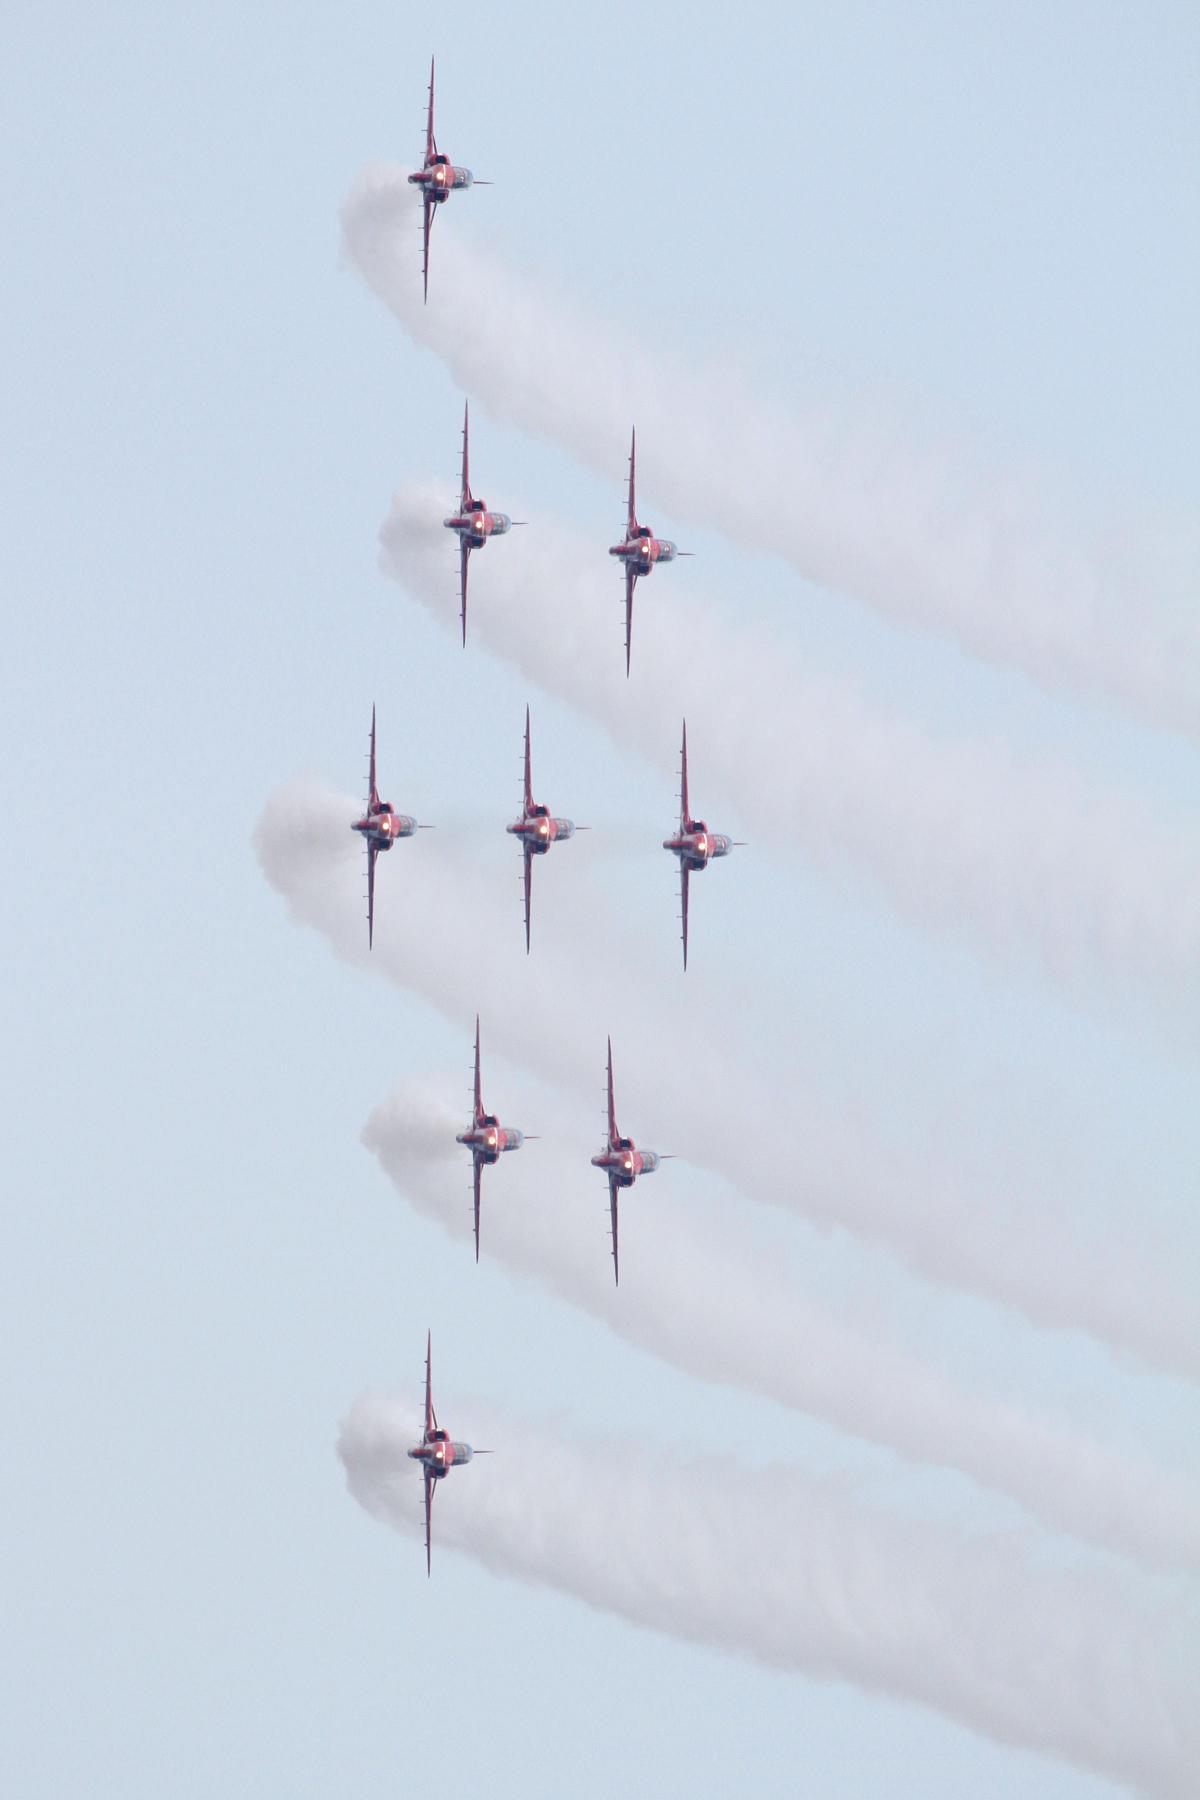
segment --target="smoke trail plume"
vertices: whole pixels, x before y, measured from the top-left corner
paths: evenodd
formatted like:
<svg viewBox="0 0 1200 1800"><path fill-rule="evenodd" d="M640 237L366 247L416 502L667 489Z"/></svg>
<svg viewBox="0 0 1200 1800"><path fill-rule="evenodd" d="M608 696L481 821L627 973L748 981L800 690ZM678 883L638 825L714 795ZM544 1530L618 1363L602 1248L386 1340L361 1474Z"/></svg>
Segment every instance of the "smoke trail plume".
<svg viewBox="0 0 1200 1800"><path fill-rule="evenodd" d="M622 1200L623 1275L619 1296L614 1289L601 1221L607 1217L607 1188L578 1156L543 1141L514 1167L485 1172L483 1207L483 1254L579 1306L622 1337L694 1376L758 1393L913 1459L945 1465L1015 1499L1044 1523L1156 1566L1200 1570L1200 1497L1160 1471L1131 1462L1071 1430L957 1386L939 1370L891 1345L870 1340L806 1297L786 1269L728 1210L717 1216L677 1197L686 1175L674 1169L646 1192L642 1183ZM432 1092L406 1087L372 1112L362 1136L404 1198L469 1246L472 1216L465 1200L467 1162L453 1135L465 1123Z"/></svg>
<svg viewBox="0 0 1200 1800"><path fill-rule="evenodd" d="M630 694L685 692L692 742L705 745L705 793L760 842L796 848L821 866L864 870L912 925L964 935L1002 959L1022 961L1034 946L1046 971L1070 991L1090 994L1098 982L1135 1008L1153 1007L1172 1032L1195 1044L1200 1006L1200 839L1191 820L1149 817L1150 803L1133 792L1098 791L1062 762L1024 763L999 742L938 742L897 714L867 703L849 683L816 675L782 646L752 629L724 625L674 567L639 585L635 614L633 683L626 682L621 654L621 581L577 536L542 522L478 574L471 630L487 646L602 725L622 749L636 748L676 779L679 728ZM453 624L452 581L439 500L428 490L398 492L381 532L383 568L447 625Z"/></svg>
<svg viewBox="0 0 1200 1800"><path fill-rule="evenodd" d="M940 454L821 409L793 418L758 400L721 368L702 369L631 347L565 297L549 297L516 271L468 245L451 224L438 235L439 305L423 308L414 239L415 200L401 170L386 168L362 176L342 210L346 254L411 335L444 359L461 387L498 417L564 448L611 482L620 495L631 420L638 425L648 492L673 518L716 526L745 547L778 553L812 581L859 598L900 624L944 630L977 656L1022 669L1041 685L1107 696L1151 723L1200 736L1200 617L1194 604L1200 560L1196 531L1116 523L1074 542L1048 521L1037 497L981 475L972 482L960 450Z"/></svg>
<svg viewBox="0 0 1200 1800"><path fill-rule="evenodd" d="M662 1149L682 1151L754 1198L885 1244L921 1277L955 1285L1017 1309L1042 1326L1076 1328L1191 1376L1200 1368L1199 1322L1186 1276L1149 1258L1136 1239L1109 1234L1084 1241L1069 1217L1037 1196L981 1192L933 1147L916 1161L890 1144L872 1141L866 1123L847 1124L824 1101L820 1061L780 1069L776 1091L750 1071L742 1048L740 1012L715 980L682 991L672 1023L656 999L658 966L618 917L597 897L565 923L547 910L540 929L537 982L531 983L524 955L463 959L456 946L501 939L475 859L457 859L447 841L405 867L403 935L377 929L373 958L366 951L357 847L347 827L356 803L298 783L269 802L255 833L262 870L299 921L319 931L344 960L376 969L465 1025L483 1010L495 1051L599 1105L604 1023L619 1007L621 1080L639 1099L635 1128ZM593 947L588 959L578 957L579 934ZM711 1030L713 1008L726 1021L720 1033Z"/></svg>
<svg viewBox="0 0 1200 1800"><path fill-rule="evenodd" d="M970 1538L940 1526L904 1521L860 1503L848 1483L737 1461L692 1460L645 1429L638 1437L583 1445L475 1405L454 1414L454 1427L495 1446L497 1455L448 1481L434 1520L439 1546L464 1548L494 1572L557 1589L639 1625L823 1680L844 1680L871 1691L920 1703L996 1740L1057 1756L1171 1800L1193 1795L1200 1758L1200 1716L1193 1701L1197 1622L1194 1605L1164 1599L1107 1570L1051 1572L1037 1566L1013 1535ZM421 1530L416 1481L404 1454L412 1428L411 1410L373 1395L359 1400L342 1426L338 1446L350 1490L367 1512L415 1536Z"/></svg>

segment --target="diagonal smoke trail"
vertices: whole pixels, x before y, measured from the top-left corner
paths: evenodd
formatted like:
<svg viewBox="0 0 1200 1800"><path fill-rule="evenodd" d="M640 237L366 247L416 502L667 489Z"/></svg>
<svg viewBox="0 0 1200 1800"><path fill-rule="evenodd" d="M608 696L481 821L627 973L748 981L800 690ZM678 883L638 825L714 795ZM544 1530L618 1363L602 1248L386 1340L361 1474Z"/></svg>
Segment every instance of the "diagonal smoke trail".
<svg viewBox="0 0 1200 1800"><path fill-rule="evenodd" d="M872 1141L865 1122L845 1126L823 1099L821 1067L782 1070L776 1092L748 1070L738 1033L738 1010L712 981L681 993L673 1027L657 1001L656 965L604 904L566 924L545 914L533 983L524 956L464 959L457 946L497 939L475 860L457 860L446 843L405 870L403 937L377 931L374 955L368 958L362 916L359 854L348 827L356 803L300 782L268 802L254 838L262 870L299 921L323 933L339 957L379 971L464 1024L483 1010L495 1050L580 1095L598 1095L605 1023L619 1009L622 1082L638 1097L639 1120L653 1120L657 1148L683 1150L752 1197L885 1244L918 1274L1015 1307L1040 1326L1078 1329L1191 1377L1200 1370L1200 1326L1186 1274L1152 1260L1137 1238L1083 1237L1077 1223L1036 1196L977 1192L933 1149L914 1162L892 1146ZM713 1007L727 1020L720 1035L711 1030ZM594 947L587 960L577 955L580 934Z"/></svg>
<svg viewBox="0 0 1200 1800"><path fill-rule="evenodd" d="M607 1213L607 1192L584 1161L543 1140L515 1169L503 1168L485 1180L482 1238L485 1256L543 1285L607 1324L615 1333L693 1376L759 1393L915 1460L948 1466L1018 1501L1043 1523L1155 1566L1200 1571L1200 1491L1021 1409L963 1389L936 1368L890 1345L870 1340L806 1297L784 1267L726 1212L718 1219L678 1200L679 1173L626 1195L622 1208L623 1273L620 1294L614 1290L600 1218ZM372 1112L362 1135L403 1198L469 1247L472 1227L464 1196L465 1156L453 1138L464 1122L430 1091L406 1087Z"/></svg>
<svg viewBox="0 0 1200 1800"><path fill-rule="evenodd" d="M400 169L385 168L363 175L341 211L345 253L413 337L445 360L460 386L497 416L564 448L610 481L619 499L632 421L646 452L653 446L653 494L672 517L716 526L747 548L775 552L816 583L853 595L899 623L946 631L977 656L1022 669L1041 685L1106 696L1152 723L1200 737L1200 616L1194 603L1200 559L1196 532L1118 523L1075 543L1047 521L1040 500L983 477L971 484L960 452L937 454L819 409L797 419L757 400L722 368L703 370L635 349L568 300L548 299L518 272L468 245L451 224L439 235L439 304L424 308L414 249L415 200Z"/></svg>
<svg viewBox="0 0 1200 1800"><path fill-rule="evenodd" d="M1136 1007L1150 1004L1172 1032L1195 1044L1200 1000L1200 838L1191 820L1149 818L1139 796L1097 790L1062 762L1024 763L996 741L937 742L885 708L868 705L848 683L815 675L774 640L722 624L690 588L682 600L674 568L638 586L633 683L640 693L684 694L692 741L705 744L705 789L758 841L793 846L824 866L849 863L871 875L906 921L967 936L1000 957L1020 959L1034 945L1047 972L1073 992L1103 981ZM632 698L620 655L622 582L575 535L544 523L478 573L472 631L489 647L602 725L624 751L632 746L675 776L679 728ZM453 622L447 553L437 497L422 488L398 492L381 532L381 565L438 618ZM686 656L670 625L686 609Z"/></svg>
<svg viewBox="0 0 1200 1800"><path fill-rule="evenodd" d="M494 1572L554 1588L645 1627L824 1680L837 1680L926 1706L1002 1742L1046 1752L1171 1800L1193 1795L1200 1761L1200 1714L1194 1704L1197 1609L1103 1569L1051 1572L1036 1565L1015 1536L968 1537L941 1526L902 1520L858 1501L850 1484L783 1469L688 1458L650 1433L583 1446L513 1416L495 1417L476 1404L462 1423L498 1450L484 1471L474 1467L449 1481L435 1520L439 1543L469 1551ZM351 1493L375 1518L415 1535L421 1530L412 1465L406 1459L412 1413L382 1396L360 1398L341 1427L338 1446Z"/></svg>

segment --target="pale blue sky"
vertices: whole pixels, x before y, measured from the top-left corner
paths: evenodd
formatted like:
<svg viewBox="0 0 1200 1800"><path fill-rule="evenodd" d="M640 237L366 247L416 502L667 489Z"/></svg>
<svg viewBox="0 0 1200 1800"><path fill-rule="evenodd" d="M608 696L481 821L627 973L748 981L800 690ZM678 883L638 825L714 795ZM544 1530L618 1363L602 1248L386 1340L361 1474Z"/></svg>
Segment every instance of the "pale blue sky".
<svg viewBox="0 0 1200 1800"><path fill-rule="evenodd" d="M446 1756L462 1793L888 1796L1103 1796L1104 1782L975 1737L934 1715L694 1650L442 1556L428 1585L417 1549L368 1521L343 1490L336 1424L364 1387L417 1387L425 1326L434 1325L442 1411L470 1439L454 1397L484 1390L587 1431L642 1426L711 1451L752 1430L804 1467L864 1469L886 1501L1008 1526L1008 1504L758 1401L691 1383L449 1242L402 1205L357 1138L398 1077L460 1069L465 1100L471 1029L332 960L325 943L292 927L255 863L249 837L269 794L300 771L358 793L371 703L379 705L382 788L397 805L481 847L481 880L495 881L495 934L463 957L523 957L511 843L524 701L533 703L539 788L596 833L564 853L661 946L665 1008L677 991L673 877L660 850L675 796L587 722L472 645L467 655L376 568L377 531L399 481L455 477L461 394L339 260L337 209L364 164L417 154L429 52L437 50L443 146L496 185L454 200L455 222L638 338L737 363L772 397L865 406L1039 483L1065 518L1197 510L1196 18L1186 6L755 6L727 12L459 7L438 21L383 6L14 9L0 91L0 185L10 273L0 298L7 423L4 798L11 854L0 909L9 948L5 1427L4 1739L20 1795L407 1794ZM1011 969L898 921L883 892L758 843L704 880L692 919L696 954L743 998L745 1032L766 1067L799 1030L828 1042L827 1086L908 1152L947 1142L968 1167L1016 1169L1033 1192L1195 1263L1196 1064L1158 1024L1098 986L1068 1002L1019 957ZM1195 813L1197 751L1093 703L1065 701L815 589L798 619L793 571L663 517L643 486L648 517L701 555L644 585L695 583L935 732L988 735ZM951 1292L927 1309L883 1254L796 1224L786 1230L816 1290L872 1294L945 1366L1178 1468L1197 1467L1195 1390ZM623 491L480 414L473 462L486 497L536 528L541 513L613 542ZM425 838L380 870L383 929L403 932L404 883L438 844ZM528 1130L554 1096L497 1057L488 1078ZM604 1208L586 1161L572 1204ZM673 740L684 693L655 696ZM768 961L759 945L784 911L792 923ZM720 1188L679 1163L662 1180Z"/></svg>

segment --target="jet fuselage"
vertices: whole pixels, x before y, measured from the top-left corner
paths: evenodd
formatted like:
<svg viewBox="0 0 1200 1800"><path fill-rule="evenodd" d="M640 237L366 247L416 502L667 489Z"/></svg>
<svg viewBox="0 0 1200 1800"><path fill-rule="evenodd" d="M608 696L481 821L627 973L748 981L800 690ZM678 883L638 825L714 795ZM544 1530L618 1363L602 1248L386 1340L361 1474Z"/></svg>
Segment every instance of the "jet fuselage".
<svg viewBox="0 0 1200 1800"><path fill-rule="evenodd" d="M453 515L444 519L444 527L453 530L463 542L473 549L482 547L489 537L506 535L512 527L511 518L506 514L489 511L481 500L474 503L464 512Z"/></svg>
<svg viewBox="0 0 1200 1800"><path fill-rule="evenodd" d="M472 171L462 166L453 165L448 157L438 154L422 170L409 173L408 183L419 186L430 200L436 203L443 203L452 191L470 188L475 180Z"/></svg>
<svg viewBox="0 0 1200 1800"><path fill-rule="evenodd" d="M678 832L674 837L663 841L663 847L674 853L691 872L698 872L704 869L710 860L728 855L733 847L733 841L727 835L709 832L704 821L692 821L690 830Z"/></svg>
<svg viewBox="0 0 1200 1800"><path fill-rule="evenodd" d="M351 829L360 834L380 851L390 850L395 839L411 837L417 829L416 821L410 816L398 814L389 803L382 803L377 811L369 812L352 824Z"/></svg>
<svg viewBox="0 0 1200 1800"><path fill-rule="evenodd" d="M493 1165L502 1153L520 1148L524 1141L524 1134L518 1128L502 1128L494 1116L485 1116L483 1120L462 1133L456 1135L456 1141L470 1149L478 1161Z"/></svg>
<svg viewBox="0 0 1200 1800"><path fill-rule="evenodd" d="M473 1448L468 1444L451 1440L449 1434L439 1429L432 1432L427 1440L420 1445L409 1448L407 1454L409 1458L421 1462L427 1471L436 1479L444 1478L452 1466L469 1462L474 1456Z"/></svg>
<svg viewBox="0 0 1200 1800"><path fill-rule="evenodd" d="M534 805L522 818L506 826L506 831L519 837L532 853L543 855L554 841L570 839L574 835L575 826L572 820L552 816L544 805Z"/></svg>
<svg viewBox="0 0 1200 1800"><path fill-rule="evenodd" d="M631 1187L639 1174L650 1174L659 1168L660 1154L652 1150L639 1150L630 1138L621 1138L605 1150L590 1159L593 1166L603 1169L612 1181L622 1188Z"/></svg>
<svg viewBox="0 0 1200 1800"><path fill-rule="evenodd" d="M677 547L672 541L657 539L644 527L620 544L609 547L609 554L619 558L632 565L636 574L640 576L649 574L658 562L667 563L674 561L678 553Z"/></svg>

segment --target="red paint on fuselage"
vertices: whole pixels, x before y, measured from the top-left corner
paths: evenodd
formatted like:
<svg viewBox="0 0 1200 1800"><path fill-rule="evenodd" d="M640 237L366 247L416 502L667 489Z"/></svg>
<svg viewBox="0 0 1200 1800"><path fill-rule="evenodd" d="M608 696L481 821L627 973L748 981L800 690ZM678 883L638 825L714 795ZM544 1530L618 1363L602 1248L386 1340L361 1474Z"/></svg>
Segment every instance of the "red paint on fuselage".
<svg viewBox="0 0 1200 1800"><path fill-rule="evenodd" d="M455 1141L469 1148L479 1160L490 1164L496 1162L501 1154L509 1150L520 1148L524 1140L524 1134L514 1128L503 1128L494 1120L486 1120L457 1135Z"/></svg>
<svg viewBox="0 0 1200 1800"><path fill-rule="evenodd" d="M712 858L727 855L732 847L732 842L726 835L709 832L703 821L693 821L689 830L663 841L663 847L671 851L695 873L704 869Z"/></svg>
<svg viewBox="0 0 1200 1800"><path fill-rule="evenodd" d="M573 836L575 828L572 821L553 817L545 806L536 806L519 820L509 824L506 828L507 832L520 838L534 854L544 854L553 842Z"/></svg>
<svg viewBox="0 0 1200 1800"><path fill-rule="evenodd" d="M420 1462L437 1478L443 1477L451 1467L471 1461L474 1453L470 1445L452 1441L447 1433L439 1430L431 1434L429 1440L420 1445L409 1448L407 1453L409 1458Z"/></svg>
<svg viewBox="0 0 1200 1800"><path fill-rule="evenodd" d="M658 562L671 562L677 553L677 546L669 540L660 540L652 536L639 534L626 539L623 543L610 547L609 554L633 565L638 576L650 574Z"/></svg>
<svg viewBox="0 0 1200 1800"><path fill-rule="evenodd" d="M439 204L445 201L453 191L465 189L473 185L474 178L470 169L454 165L443 155L438 155L429 161L421 170L410 173L408 177L409 184L419 186L430 200Z"/></svg>
<svg viewBox="0 0 1200 1800"><path fill-rule="evenodd" d="M511 527L511 519L503 513L493 513L481 504L478 509L473 508L445 519L444 526L454 531L474 548L481 547L492 535L505 535Z"/></svg>
<svg viewBox="0 0 1200 1800"><path fill-rule="evenodd" d="M590 1158L592 1165L604 1170L619 1187L631 1187L639 1174L655 1172L659 1165L659 1154L653 1151L639 1151L631 1140L625 1139Z"/></svg>
<svg viewBox="0 0 1200 1800"><path fill-rule="evenodd" d="M359 833L381 851L390 850L395 840L415 835L416 821L406 815L400 815L388 804L384 802L377 811L368 813L352 824L352 829Z"/></svg>

